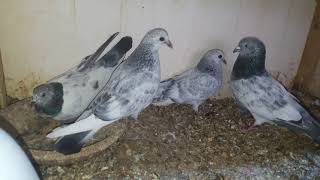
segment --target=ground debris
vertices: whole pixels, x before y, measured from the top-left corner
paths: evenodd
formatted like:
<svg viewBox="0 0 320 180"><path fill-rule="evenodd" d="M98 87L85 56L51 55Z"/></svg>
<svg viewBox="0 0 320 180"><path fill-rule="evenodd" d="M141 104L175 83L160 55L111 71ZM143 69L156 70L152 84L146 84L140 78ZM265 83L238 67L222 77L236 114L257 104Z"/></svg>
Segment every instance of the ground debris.
<svg viewBox="0 0 320 180"><path fill-rule="evenodd" d="M232 99L209 100L201 106L198 113L194 112L190 106L180 105L172 105L165 107L150 106L140 115L138 121L130 121L124 135L106 151L98 156L87 161L69 166L59 167L40 167L46 179L94 179L117 178L126 179L244 179L252 177L263 179L283 179L316 178L320 176L320 157L319 146L313 144L311 140L301 135L297 135L285 129L271 125L263 125L252 131L243 134L242 128L250 125L253 121L252 116L241 113ZM320 118L320 109L314 106L310 106L313 113Z"/></svg>

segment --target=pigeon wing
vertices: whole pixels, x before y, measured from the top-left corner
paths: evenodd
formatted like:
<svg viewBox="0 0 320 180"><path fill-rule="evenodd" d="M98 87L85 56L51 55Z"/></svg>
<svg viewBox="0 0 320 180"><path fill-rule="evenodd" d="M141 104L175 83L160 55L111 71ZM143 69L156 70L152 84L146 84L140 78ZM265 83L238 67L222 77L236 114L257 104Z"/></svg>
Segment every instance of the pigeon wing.
<svg viewBox="0 0 320 180"><path fill-rule="evenodd" d="M299 110L295 108L296 107L290 103L293 101L292 96L281 84L268 75L264 76L254 76L248 79L242 79L232 82L231 86L234 90L234 94L239 101L252 113L267 120L274 120L278 119L288 121L300 121L301 117Z"/></svg>
<svg viewBox="0 0 320 180"><path fill-rule="evenodd" d="M188 76L186 75L182 77L184 78L179 78L176 82L177 86L179 90L179 97L185 100L191 101L195 100L195 101L208 99L208 97L216 94L219 90L220 89L218 81L214 78L213 77L203 73L190 73L190 71Z"/></svg>

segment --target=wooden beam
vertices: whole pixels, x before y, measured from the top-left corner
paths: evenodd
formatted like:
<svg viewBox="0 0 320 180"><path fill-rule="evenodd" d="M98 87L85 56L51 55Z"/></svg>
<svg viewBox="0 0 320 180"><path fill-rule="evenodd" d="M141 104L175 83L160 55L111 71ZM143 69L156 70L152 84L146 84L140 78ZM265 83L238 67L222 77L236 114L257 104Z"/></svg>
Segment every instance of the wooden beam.
<svg viewBox="0 0 320 180"><path fill-rule="evenodd" d="M5 78L3 68L2 58L1 53L1 48L0 51L0 107L3 108L7 106L7 95L6 91Z"/></svg>
<svg viewBox="0 0 320 180"><path fill-rule="evenodd" d="M320 97L320 77L318 77L317 78L320 66L320 5L318 2L316 8L315 12L309 33L301 61L297 75L295 79L295 83L294 88L295 88L301 91L306 92L310 94L315 96Z"/></svg>

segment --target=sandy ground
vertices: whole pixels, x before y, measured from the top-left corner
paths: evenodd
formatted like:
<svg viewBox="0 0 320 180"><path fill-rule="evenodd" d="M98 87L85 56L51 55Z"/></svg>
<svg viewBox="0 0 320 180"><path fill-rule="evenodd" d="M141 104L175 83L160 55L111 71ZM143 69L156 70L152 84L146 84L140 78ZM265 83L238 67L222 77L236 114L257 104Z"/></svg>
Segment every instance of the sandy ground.
<svg viewBox="0 0 320 180"><path fill-rule="evenodd" d="M201 106L198 113L194 112L190 106L178 105L171 105L167 107L161 107L151 106L141 113L138 121L128 120L128 128L121 138L107 150L99 155L87 161L67 166L39 166L44 179L293 179L320 179L320 147L304 136L295 134L283 128L272 125L264 125L248 132L243 132L242 129L248 127L253 121L251 116L240 112L233 100L228 99L209 100ZM320 118L320 101L304 96L304 102L315 115Z"/></svg>

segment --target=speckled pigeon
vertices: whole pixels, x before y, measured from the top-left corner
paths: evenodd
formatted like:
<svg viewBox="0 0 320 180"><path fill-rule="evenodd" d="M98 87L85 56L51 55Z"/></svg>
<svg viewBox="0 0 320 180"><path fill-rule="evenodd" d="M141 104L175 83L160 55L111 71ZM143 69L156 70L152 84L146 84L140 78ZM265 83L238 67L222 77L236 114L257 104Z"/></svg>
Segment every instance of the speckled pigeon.
<svg viewBox="0 0 320 180"><path fill-rule="evenodd" d="M78 152L81 150L83 144L93 136L98 130L107 125L122 118L130 116L136 119L139 113L150 104L158 89L160 81L160 73L159 50L160 47L165 44L172 48L166 29L157 28L148 32L144 37L138 46L128 58L115 71L107 84L97 96L79 119L79 120L74 123L64 127L56 129L51 133L46 136L49 138L57 138L63 136L56 142L55 149L59 152L65 154L70 154Z"/></svg>
<svg viewBox="0 0 320 180"><path fill-rule="evenodd" d="M205 54L197 65L197 66L184 72L181 74L169 79L162 81L158 90L157 96L153 99L153 104L162 106L164 105L168 105L172 103L185 104L190 104L196 112L198 110L198 106L204 102L209 97L217 95L222 86L223 76L223 71L221 62L226 63L224 54L222 50L216 49L212 49Z"/></svg>
<svg viewBox="0 0 320 180"><path fill-rule="evenodd" d="M231 78L230 85L235 98L243 108L246 108L253 116L255 120L254 126L272 122L284 127L286 127L295 132L306 134L319 144L320 140L320 125L319 121L312 117L306 109L300 104L298 99L291 94L277 81L270 75L265 68L266 49L264 43L256 37L246 37L241 40L238 46L233 52L239 52L239 55L234 65Z"/></svg>
<svg viewBox="0 0 320 180"><path fill-rule="evenodd" d="M95 53L86 57L80 64L66 72L48 81L48 82L37 87L33 91L33 101L35 108L41 115L50 117L56 120L65 121L69 121L78 117L87 108L90 103L106 84L113 72L120 62L120 60L132 46L132 38L127 36L122 38L113 48L102 57L98 59L104 50L108 45L119 33L115 33L103 44L98 49Z"/></svg>

